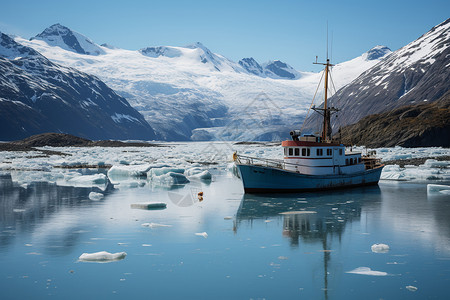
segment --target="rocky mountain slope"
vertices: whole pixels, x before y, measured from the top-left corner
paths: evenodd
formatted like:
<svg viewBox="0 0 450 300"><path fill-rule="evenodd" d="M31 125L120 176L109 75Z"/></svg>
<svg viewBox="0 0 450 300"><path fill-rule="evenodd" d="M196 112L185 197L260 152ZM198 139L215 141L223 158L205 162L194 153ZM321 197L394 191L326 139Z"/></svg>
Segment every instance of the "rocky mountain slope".
<svg viewBox="0 0 450 300"><path fill-rule="evenodd" d="M154 46L135 51L89 44L83 47L84 36L56 23L31 40L16 38L17 42L35 49L56 63L75 68L87 73L96 75L119 94L127 99L133 107L143 115L152 128L160 134L159 138L166 140L279 140L287 136L293 125L302 123L321 76L319 73L311 73L296 71L287 64L276 60L261 65L255 61L253 67L234 62L219 54L215 53L199 42L184 47L164 46ZM337 65L335 84L339 88L353 80L360 74L383 59L383 56L376 57L365 53L360 57ZM75 37L83 51L78 48L71 38L68 45L60 45L67 40L64 36ZM100 49L97 54L89 49ZM262 71L257 71L259 66Z"/></svg>
<svg viewBox="0 0 450 300"><path fill-rule="evenodd" d="M354 123L368 115L388 111L398 107L435 101L444 95L450 88L450 18L444 22L436 26L416 40L391 54L385 59L362 74L348 85L341 89L330 99L331 105L341 109L339 116L333 126L334 132L339 127ZM318 122L318 114L313 114L305 123L305 128L311 132Z"/></svg>
<svg viewBox="0 0 450 300"><path fill-rule="evenodd" d="M7 35L0 32L0 140L13 140L44 132L63 132L93 139L144 139L149 140L157 138L154 131L140 114L128 104L125 98L119 96L96 77L86 74L74 69L58 65L50 61L35 50L19 44Z"/></svg>
<svg viewBox="0 0 450 300"><path fill-rule="evenodd" d="M355 124L341 128L341 141L346 144L351 145L364 145L368 147L391 147L395 146L412 147L422 147L435 146L450 147L450 92L447 92L444 96L434 102L424 104L410 105L395 109L393 111L367 116ZM339 134L334 136L338 138Z"/></svg>

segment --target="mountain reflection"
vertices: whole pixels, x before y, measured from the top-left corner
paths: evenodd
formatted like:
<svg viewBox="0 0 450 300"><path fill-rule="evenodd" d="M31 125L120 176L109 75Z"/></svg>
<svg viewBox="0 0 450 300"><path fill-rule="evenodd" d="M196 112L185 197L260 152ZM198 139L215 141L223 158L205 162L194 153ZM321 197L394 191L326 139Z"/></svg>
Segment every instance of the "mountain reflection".
<svg viewBox="0 0 450 300"><path fill-rule="evenodd" d="M64 186L60 186L54 183L46 182L33 182L23 185L18 184L12 180L11 174L3 172L0 176L0 252L13 243L14 239L20 235L30 234L36 230L43 221L56 216L64 209L74 210L83 207L95 205L89 199L89 193L92 191L101 191L95 188ZM70 227L59 232L57 236L53 236L44 241L46 250L59 253L68 251L67 248L76 245L79 228ZM108 183L104 194L110 193L114 189L112 185Z"/></svg>

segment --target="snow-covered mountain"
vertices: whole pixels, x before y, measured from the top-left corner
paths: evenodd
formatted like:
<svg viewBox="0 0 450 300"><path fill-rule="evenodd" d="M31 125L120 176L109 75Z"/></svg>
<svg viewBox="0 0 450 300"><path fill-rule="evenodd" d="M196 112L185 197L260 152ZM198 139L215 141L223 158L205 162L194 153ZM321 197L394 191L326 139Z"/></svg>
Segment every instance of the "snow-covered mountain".
<svg viewBox="0 0 450 300"><path fill-rule="evenodd" d="M341 109L338 119L334 124L334 128L355 123L365 116L391 110L401 106L431 102L436 100L450 90L450 18L434 27L416 40L394 52L370 69L363 73L351 83L336 93L330 100L332 105ZM313 116L304 123L309 128L313 128L318 121L317 116ZM377 56L378 50L373 55Z"/></svg>
<svg viewBox="0 0 450 300"><path fill-rule="evenodd" d="M246 71L250 73L264 78L265 77L276 79L297 79L301 77L301 73L297 71L293 68L287 64L278 60L268 62L261 65L255 60L252 58L245 58L241 60L240 59L239 63Z"/></svg>
<svg viewBox="0 0 450 300"><path fill-rule="evenodd" d="M92 55L97 55L104 54L104 51L95 43L85 36L79 33L73 31L66 27L61 25L58 23L46 28L43 32L32 38L35 39L45 41L48 45L60 47L63 49L81 54Z"/></svg>
<svg viewBox="0 0 450 300"><path fill-rule="evenodd" d="M46 40L34 38L30 40L17 37L17 42L35 49L56 63L72 67L99 77L118 93L128 99L131 105L139 111L158 134L159 138L167 140L232 139L256 140L261 139L279 139L287 134L292 127L302 123L321 76L319 73L300 72L279 61L274 61L261 66L255 60L245 59L241 61L254 66L254 70L242 63L236 63L219 54L213 52L200 43L182 47L163 46L149 47L136 51L94 45L102 50L102 55L86 55L69 49L65 46L55 46ZM383 58L381 57L371 60L362 57L336 65L335 80L336 86L344 86Z"/></svg>
<svg viewBox="0 0 450 300"><path fill-rule="evenodd" d="M63 132L93 139L154 139L155 135L153 130L139 113L129 105L125 98L119 96L96 77L81 72L75 69L58 65L50 61L35 50L17 43L6 34L0 33L0 140L10 140L23 138L35 134L45 132Z"/></svg>

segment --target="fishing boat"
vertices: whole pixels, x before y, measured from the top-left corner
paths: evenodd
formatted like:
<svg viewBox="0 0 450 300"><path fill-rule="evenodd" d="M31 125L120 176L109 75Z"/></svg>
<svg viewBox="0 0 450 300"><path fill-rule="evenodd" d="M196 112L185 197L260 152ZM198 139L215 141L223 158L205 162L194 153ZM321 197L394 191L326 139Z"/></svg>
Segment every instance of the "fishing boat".
<svg viewBox="0 0 450 300"><path fill-rule="evenodd" d="M359 152L354 152L349 149L338 140L332 138L331 115L340 110L333 107L328 107L327 94L330 69L333 66L327 58L326 63L316 63L324 66L325 87L323 107L319 108L313 107L312 109L323 116L321 135L302 135L300 130L292 130L290 133L292 140L282 141L283 159L278 160L258 158L241 155L235 152L233 157L246 193L302 192L307 191L318 191L372 185L378 184L383 166L373 153L364 156Z"/></svg>

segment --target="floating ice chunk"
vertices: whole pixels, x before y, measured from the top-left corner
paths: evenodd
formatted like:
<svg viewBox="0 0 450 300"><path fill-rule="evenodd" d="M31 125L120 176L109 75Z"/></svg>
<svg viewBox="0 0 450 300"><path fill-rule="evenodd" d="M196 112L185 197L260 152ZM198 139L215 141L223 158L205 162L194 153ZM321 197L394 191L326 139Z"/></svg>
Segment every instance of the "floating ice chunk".
<svg viewBox="0 0 450 300"><path fill-rule="evenodd" d="M423 165L422 166L429 168L442 168L449 167L450 165L450 161L438 161L434 159L427 159Z"/></svg>
<svg viewBox="0 0 450 300"><path fill-rule="evenodd" d="M89 199L95 201L96 201L100 200L104 198L104 195L101 193L94 192L90 192L89 195Z"/></svg>
<svg viewBox="0 0 450 300"><path fill-rule="evenodd" d="M170 173L170 172L175 173L183 174L185 171L185 169L181 168L162 167L158 168L152 168L147 174L148 177L155 177L164 175Z"/></svg>
<svg viewBox="0 0 450 300"><path fill-rule="evenodd" d="M384 167L381 174L380 179L387 180L397 180L401 181L406 180L404 172L404 169L400 168L400 166L396 165L388 165Z"/></svg>
<svg viewBox="0 0 450 300"><path fill-rule="evenodd" d="M161 224L155 223L145 223L141 224L141 226L146 227L152 228L163 227L172 227L172 225Z"/></svg>
<svg viewBox="0 0 450 300"><path fill-rule="evenodd" d="M409 285L410 286L406 286L406 290L407 289L412 292L415 292L419 289L417 287Z"/></svg>
<svg viewBox="0 0 450 300"><path fill-rule="evenodd" d="M57 184L61 186L65 186L86 187L97 187L103 190L106 188L107 178L105 174L103 174L83 175L77 172L73 172L65 175L64 180L57 180Z"/></svg>
<svg viewBox="0 0 450 300"><path fill-rule="evenodd" d="M226 216L225 215L224 220L230 220L233 218L230 216Z"/></svg>
<svg viewBox="0 0 450 300"><path fill-rule="evenodd" d="M380 243L381 244L373 244L371 247L372 252L377 253L387 253L390 249L390 247L388 245Z"/></svg>
<svg viewBox="0 0 450 300"><path fill-rule="evenodd" d="M135 177L146 176L148 171L153 167L157 166L156 165L150 164L144 164L140 165L115 165L113 166L109 169L107 174L109 178L113 181L122 179L130 177Z"/></svg>
<svg viewBox="0 0 450 300"><path fill-rule="evenodd" d="M90 253L84 253L79 257L79 261L90 262L108 262L121 260L125 258L127 254L126 252L111 253L104 251L100 251L102 252Z"/></svg>
<svg viewBox="0 0 450 300"><path fill-rule="evenodd" d="M211 180L212 178L212 177L211 173L207 170L203 169L199 167L195 167L187 170L186 170L184 174L190 178L194 179L205 180Z"/></svg>
<svg viewBox="0 0 450 300"><path fill-rule="evenodd" d="M441 193L445 191L449 191L450 193L450 186L446 185L430 184L428 184L427 187L427 193Z"/></svg>
<svg viewBox="0 0 450 300"><path fill-rule="evenodd" d="M167 204L163 202L148 202L144 203L140 203L130 204L131 208L136 209L142 209L146 210L155 209L163 209L167 207Z"/></svg>
<svg viewBox="0 0 450 300"><path fill-rule="evenodd" d="M195 235L204 237L205 238L209 237L207 236L209 235L205 232L201 232L203 233L195 233Z"/></svg>
<svg viewBox="0 0 450 300"><path fill-rule="evenodd" d="M355 269L347 272L346 273L363 275L378 276L387 276L388 274L387 272L377 271L372 270L368 267L359 267Z"/></svg>
<svg viewBox="0 0 450 300"><path fill-rule="evenodd" d="M162 185L174 185L185 184L190 182L183 174L179 173L172 172L168 172L168 173L158 176L154 175L153 174L151 178L154 183Z"/></svg>

